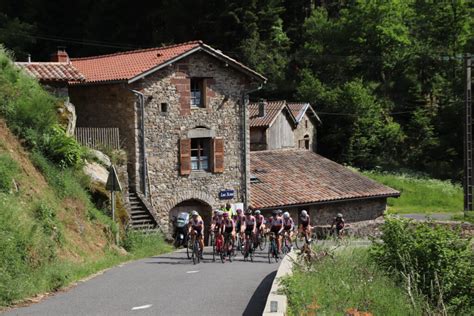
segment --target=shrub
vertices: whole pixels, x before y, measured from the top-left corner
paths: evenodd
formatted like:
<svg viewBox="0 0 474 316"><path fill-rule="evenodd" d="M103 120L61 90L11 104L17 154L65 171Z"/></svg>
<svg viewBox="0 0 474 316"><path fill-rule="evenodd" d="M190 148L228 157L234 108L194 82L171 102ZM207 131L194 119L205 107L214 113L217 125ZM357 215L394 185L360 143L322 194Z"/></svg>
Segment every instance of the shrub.
<svg viewBox="0 0 474 316"><path fill-rule="evenodd" d="M8 193L11 189L13 180L15 175L17 175L19 171L19 167L17 162L12 159L9 155L5 154L0 154L0 192L4 192Z"/></svg>
<svg viewBox="0 0 474 316"><path fill-rule="evenodd" d="M75 139L67 135L64 129L60 125L55 125L50 128L49 133L43 136L42 144L43 150L51 161L56 163L63 168L79 166L82 161L85 152L84 150Z"/></svg>
<svg viewBox="0 0 474 316"><path fill-rule="evenodd" d="M405 285L409 293L419 293L425 296L431 307L439 311L446 310L451 313L460 314L468 314L474 312L474 296L472 292L474 285L474 257L469 240L461 238L459 233L441 226L434 226L429 223L414 223L405 219L388 218L382 228L382 242L376 242L371 249L371 254L375 261L383 267L394 272L398 280Z"/></svg>

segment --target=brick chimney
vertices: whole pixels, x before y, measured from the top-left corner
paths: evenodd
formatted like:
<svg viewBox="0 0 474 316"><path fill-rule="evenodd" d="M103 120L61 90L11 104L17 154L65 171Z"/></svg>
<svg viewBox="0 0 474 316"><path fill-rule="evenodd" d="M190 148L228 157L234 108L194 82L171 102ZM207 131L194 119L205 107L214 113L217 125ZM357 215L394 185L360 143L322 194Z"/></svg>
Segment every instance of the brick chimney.
<svg viewBox="0 0 474 316"><path fill-rule="evenodd" d="M267 103L265 99L261 99L259 102L258 107L258 117L265 117L266 115L266 109Z"/></svg>
<svg viewBox="0 0 474 316"><path fill-rule="evenodd" d="M51 60L52 62L56 62L69 63L69 57L65 49L65 47L58 47L58 51L52 54L51 55Z"/></svg>

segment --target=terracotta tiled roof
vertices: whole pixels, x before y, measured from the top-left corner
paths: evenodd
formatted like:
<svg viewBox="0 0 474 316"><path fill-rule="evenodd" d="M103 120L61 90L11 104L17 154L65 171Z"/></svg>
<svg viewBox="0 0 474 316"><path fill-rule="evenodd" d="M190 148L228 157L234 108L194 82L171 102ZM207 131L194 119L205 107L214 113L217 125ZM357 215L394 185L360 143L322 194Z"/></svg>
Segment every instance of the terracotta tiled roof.
<svg viewBox="0 0 474 316"><path fill-rule="evenodd" d="M70 63L46 62L32 62L28 63L15 63L20 67L26 70L26 72L35 77L40 81L59 82L79 81L80 82L85 80L85 77Z"/></svg>
<svg viewBox="0 0 474 316"><path fill-rule="evenodd" d="M309 106L310 106L309 103L296 103L292 102L294 103L287 103L287 106L290 111L297 122L300 122Z"/></svg>
<svg viewBox="0 0 474 316"><path fill-rule="evenodd" d="M182 44L162 47L123 52L113 54L71 59L72 64L83 73L87 79L86 82L90 83L95 82L112 81L129 80L149 70L183 54L195 48L199 47L201 42L195 41Z"/></svg>
<svg viewBox="0 0 474 316"><path fill-rule="evenodd" d="M250 171L253 176L257 177L259 181L251 184L251 207L256 208L271 208L284 206L361 198L382 197L392 197L399 196L399 192L372 180L343 166L310 151L299 149L285 150L259 151L249 153L251 157Z"/></svg>
<svg viewBox="0 0 474 316"><path fill-rule="evenodd" d="M286 105L286 101L267 101L265 108L265 116L259 117L259 102L253 102L249 103L249 107L250 127L270 127L280 112L284 109Z"/></svg>
<svg viewBox="0 0 474 316"><path fill-rule="evenodd" d="M218 58L223 59L230 64L266 82L266 78L242 64L207 45L200 41L193 41L180 44L154 48L123 52L113 54L81 58L74 58L70 61L85 75L87 83L133 80L144 75L188 54L201 50L209 53Z"/></svg>

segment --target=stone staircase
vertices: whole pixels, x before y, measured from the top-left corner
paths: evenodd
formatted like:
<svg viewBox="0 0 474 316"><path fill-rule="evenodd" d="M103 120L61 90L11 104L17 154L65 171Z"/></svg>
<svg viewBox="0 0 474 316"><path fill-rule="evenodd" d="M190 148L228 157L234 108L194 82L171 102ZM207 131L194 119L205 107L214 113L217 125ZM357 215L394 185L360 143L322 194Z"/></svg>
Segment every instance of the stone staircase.
<svg viewBox="0 0 474 316"><path fill-rule="evenodd" d="M129 226L131 229L136 230L147 232L148 231L157 231L158 227L156 219L153 217L152 212L151 206L149 205L141 194L131 190L129 192L129 200L131 208L131 216Z"/></svg>

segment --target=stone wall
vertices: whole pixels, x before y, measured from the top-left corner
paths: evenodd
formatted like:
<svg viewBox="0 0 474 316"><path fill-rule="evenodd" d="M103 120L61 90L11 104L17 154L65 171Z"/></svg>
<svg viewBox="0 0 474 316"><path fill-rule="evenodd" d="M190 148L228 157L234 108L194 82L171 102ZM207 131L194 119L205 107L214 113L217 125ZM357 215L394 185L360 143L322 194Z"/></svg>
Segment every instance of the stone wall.
<svg viewBox="0 0 474 316"><path fill-rule="evenodd" d="M135 107L135 97L126 84L104 84L100 85L74 85L69 87L69 93L71 101L76 106L77 122L76 127L119 127L120 141L123 145L127 153L129 163L128 168L129 176L134 180L136 173L136 140L138 132L138 128Z"/></svg>
<svg viewBox="0 0 474 316"><path fill-rule="evenodd" d="M215 209L225 202L218 199L219 192L224 189L231 189L235 191L235 197L228 202L242 202L244 198L244 178L245 172L243 162L244 145L242 92L248 88L248 83L243 74L229 67L224 63L203 53L197 53L143 79L136 87L145 94L147 101L145 108L146 151L152 200L165 231L169 220L169 212L176 205L187 200L201 201ZM179 139L188 138L190 131L198 127L207 129L216 137L224 137L224 173L217 173L194 171L188 176L181 176L179 172ZM188 108L184 107L189 101L188 90L190 77L207 78L206 108ZM250 144L246 146L248 152ZM248 124L248 114L246 119Z"/></svg>
<svg viewBox="0 0 474 316"><path fill-rule="evenodd" d="M310 140L309 149L315 152L316 152L316 141L317 137L316 132L316 124L313 119L310 118L307 113L305 115L295 129L294 128L295 146L297 148L299 148L299 141L304 139L305 135L308 135Z"/></svg>
<svg viewBox="0 0 474 316"><path fill-rule="evenodd" d="M323 204L316 204L299 207L281 207L282 210L290 212L293 219L297 222L299 221L299 214L303 209L308 211L311 217L312 225L330 225L338 213L342 213L346 222L348 223L373 220L383 215L386 208L386 198L377 198L375 199L365 199L341 202L334 202ZM265 210L264 213L269 216L270 216L272 210Z"/></svg>

